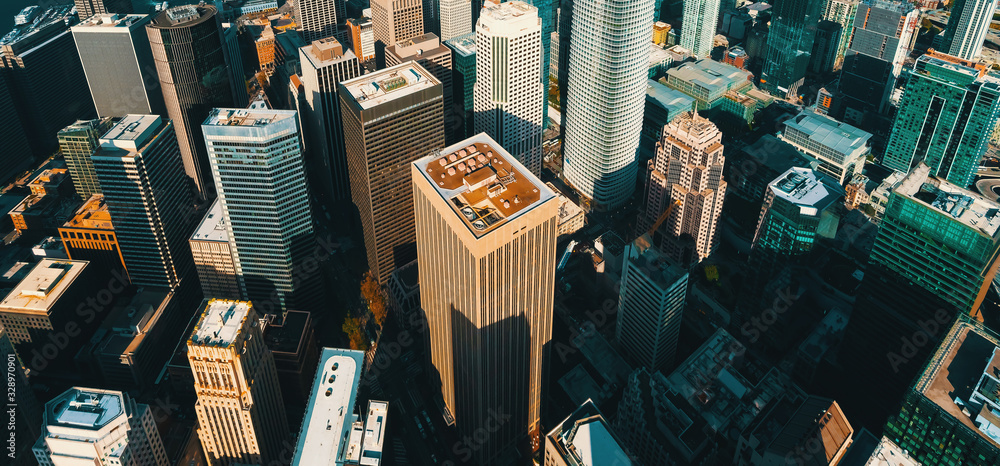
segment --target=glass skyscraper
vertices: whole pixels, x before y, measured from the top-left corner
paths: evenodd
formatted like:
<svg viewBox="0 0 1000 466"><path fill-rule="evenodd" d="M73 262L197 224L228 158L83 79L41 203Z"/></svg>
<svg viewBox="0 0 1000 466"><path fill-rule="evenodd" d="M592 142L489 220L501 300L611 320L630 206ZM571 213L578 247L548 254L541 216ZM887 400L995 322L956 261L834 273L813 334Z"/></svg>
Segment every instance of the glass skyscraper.
<svg viewBox="0 0 1000 466"><path fill-rule="evenodd" d="M763 67L760 82L762 88L772 94L784 97L796 95L798 88L803 82L810 59L818 23L822 19L823 1L787 0L773 0L772 5L772 19L768 34Z"/></svg>
<svg viewBox="0 0 1000 466"><path fill-rule="evenodd" d="M293 270L315 244L308 185L305 176L297 113L289 110L251 109L215 109L209 115L202 127L216 190L222 206L223 215L241 293L265 313L272 313L271 305L285 311L292 305L299 309L310 310L307 306L314 303L311 297L320 291L301 278L294 276Z"/></svg>
<svg viewBox="0 0 1000 466"><path fill-rule="evenodd" d="M885 166L901 172L907 172L921 161L931 168L931 173L961 187L967 187L972 182L981 158L985 152L1000 110L1000 75L988 73L984 65L943 54L932 52L919 58L908 80L883 160Z"/></svg>

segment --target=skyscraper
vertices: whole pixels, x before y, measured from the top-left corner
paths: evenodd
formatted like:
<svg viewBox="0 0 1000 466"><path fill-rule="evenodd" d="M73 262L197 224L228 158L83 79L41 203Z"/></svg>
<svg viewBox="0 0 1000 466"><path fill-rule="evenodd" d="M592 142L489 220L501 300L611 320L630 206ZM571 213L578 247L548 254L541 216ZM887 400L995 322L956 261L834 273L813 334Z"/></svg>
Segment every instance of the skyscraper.
<svg viewBox="0 0 1000 466"><path fill-rule="evenodd" d="M338 83L359 76L360 70L357 56L350 50L345 50L337 40L331 37L319 40L299 49L302 82L306 106L301 109L303 121L308 127L307 172L316 194L329 201L350 199L350 189L340 105L337 92Z"/></svg>
<svg viewBox="0 0 1000 466"><path fill-rule="evenodd" d="M472 32L472 9L470 0L440 0L440 28L441 32L440 36L442 41L447 41L452 39Z"/></svg>
<svg viewBox="0 0 1000 466"><path fill-rule="evenodd" d="M867 113L885 111L889 96L902 72L903 64L915 42L919 25L920 11L907 1L899 0L866 0L857 6L849 48L845 52L845 57L839 83L839 101L831 115L854 125L860 124Z"/></svg>
<svg viewBox="0 0 1000 466"><path fill-rule="evenodd" d="M785 0L774 0L772 7L772 18L768 34L764 62L760 82L763 89L779 97L796 96L798 88L803 82L810 59L817 26L821 19L823 2L819 1Z"/></svg>
<svg viewBox="0 0 1000 466"><path fill-rule="evenodd" d="M704 260L714 249L718 241L717 228L728 183L723 178L723 169L725 162L721 140L722 134L714 124L692 112L680 115L663 127L655 158L649 163L649 177L646 188L646 211L639 228L648 229L673 205L673 209L658 231L651 232L653 244L682 267Z"/></svg>
<svg viewBox="0 0 1000 466"><path fill-rule="evenodd" d="M5 141L5 152L0 158L0 180L6 181L28 167L32 161L30 156L32 151L28 141L27 134L18 115L14 100L4 79L0 75L0 140Z"/></svg>
<svg viewBox="0 0 1000 466"><path fill-rule="evenodd" d="M611 427L609 422L605 419L592 400L589 399L546 435L545 446L544 466L577 466L593 464L609 464L619 466L632 466L634 463Z"/></svg>
<svg viewBox="0 0 1000 466"><path fill-rule="evenodd" d="M879 401L894 402L911 380L957 313L980 317L980 306L995 275L1000 249L1000 204L948 182L924 164L918 164L892 192L876 237L845 335L839 360L852 362L847 368L857 374L878 374L870 378L871 385L880 394ZM927 343L913 345L914 339L926 339Z"/></svg>
<svg viewBox="0 0 1000 466"><path fill-rule="evenodd" d="M474 89L475 133L485 132L537 176L541 174L542 152L543 108L546 104L544 88L540 80L542 51L540 40L541 26L537 8L516 0L496 5L488 4L484 9L476 26L477 77Z"/></svg>
<svg viewBox="0 0 1000 466"><path fill-rule="evenodd" d="M841 34L837 41L837 45L835 55L834 69L841 68L846 51L851 41L855 20L859 7L859 0L825 0L822 15L823 20L831 21L840 25L840 30Z"/></svg>
<svg viewBox="0 0 1000 466"><path fill-rule="evenodd" d="M194 182L197 190L202 198L214 198L213 185L200 125L212 108L233 106L233 96L220 28L216 15L217 11L211 4L174 6L157 14L147 28L159 79L169 117L175 126L185 172Z"/></svg>
<svg viewBox="0 0 1000 466"><path fill-rule="evenodd" d="M422 307L427 314L431 361L440 380L444 400L462 435L473 435L482 425L494 425L496 416L511 416L497 427L473 454L476 464L489 464L502 452L528 435L538 447L543 368L545 364L544 348L550 341L556 253L558 202L556 195L486 134L480 134L415 162L412 169Z"/></svg>
<svg viewBox="0 0 1000 466"><path fill-rule="evenodd" d="M660 370L674 362L688 283L688 272L656 249L647 233L626 246L624 254L618 304L618 322L616 328L616 338L629 357L636 363L652 371Z"/></svg>
<svg viewBox="0 0 1000 466"><path fill-rule="evenodd" d="M23 362L18 356L4 328L0 328L0 352L8 355L8 374L7 378L8 390L13 390L17 397L17 405L9 408L14 410L7 412L8 420L12 420L14 424L8 434L8 455L13 454L15 459L11 462L12 466L29 466L34 465L34 455L31 449L40 434L40 429L43 419L43 407L31 390Z"/></svg>
<svg viewBox="0 0 1000 466"><path fill-rule="evenodd" d="M56 146L56 135L59 130L79 119L94 118L95 112L80 58L74 46L70 27L78 22L72 14L73 5L56 5L44 10L37 8L29 11L22 22L18 21L13 31L0 38L0 79L4 80L15 109L33 152L39 156L48 156Z"/></svg>
<svg viewBox="0 0 1000 466"><path fill-rule="evenodd" d="M697 57L706 57L710 55L713 48L713 41L716 30L717 19L719 16L720 0L690 0L685 2L683 6L684 10L682 19L681 46L689 50Z"/></svg>
<svg viewBox="0 0 1000 466"><path fill-rule="evenodd" d="M293 271L315 246L315 239L308 184L304 182L305 172L296 111L288 110L252 109L214 109L202 126L217 193L222 207L224 223L234 260L236 276L243 296L267 314L274 313L270 306L286 311L294 305L297 309L310 310L320 290L302 276L294 276Z"/></svg>
<svg viewBox="0 0 1000 466"><path fill-rule="evenodd" d="M100 139L100 149L91 157L114 224L121 252L133 284L174 288L193 266L187 241L197 222L194 213L194 200L186 182L176 135L171 122L154 115L129 115L124 118Z"/></svg>
<svg viewBox="0 0 1000 466"><path fill-rule="evenodd" d="M150 22L151 16L137 15L100 14L94 16L72 28L72 32L93 100L99 117L118 117L128 114L155 114L164 115L166 111L145 27Z"/></svg>
<svg viewBox="0 0 1000 466"><path fill-rule="evenodd" d="M112 117L105 117L100 119L90 120L80 120L73 124L66 127L58 133L60 152L62 153L75 189L78 195L85 201L95 194L101 193L101 187L91 158L99 146L99 138L107 132L112 126Z"/></svg>
<svg viewBox="0 0 1000 466"><path fill-rule="evenodd" d="M386 47L407 39L420 35L424 33L423 14L423 6L420 0L371 0L372 19L375 40L382 43Z"/></svg>
<svg viewBox="0 0 1000 466"><path fill-rule="evenodd" d="M273 355L265 343L258 320L259 316L250 302L211 299L205 302L198 313L200 317L187 343L187 356L195 382L194 387L197 397L195 408L198 419L198 435L205 455L210 464L269 464L273 461L280 463L282 443L289 433Z"/></svg>
<svg viewBox="0 0 1000 466"><path fill-rule="evenodd" d="M449 124L454 111L453 84L453 72L452 51L442 43L435 34L429 32L386 47L385 52L386 67L392 66L409 61L415 61L432 74L442 85L444 116L448 132L453 128Z"/></svg>
<svg viewBox="0 0 1000 466"><path fill-rule="evenodd" d="M354 53L360 62L364 63L374 59L376 55L373 25L371 19L366 17L356 19L348 19L346 24L351 33L351 43Z"/></svg>
<svg viewBox="0 0 1000 466"><path fill-rule="evenodd" d="M995 0L955 0L952 4L951 14L944 33L944 43L942 49L951 55L967 60L974 60L979 56L992 20L996 4Z"/></svg>
<svg viewBox="0 0 1000 466"><path fill-rule="evenodd" d="M972 182L981 158L987 149L989 137L1000 113L1000 75L989 73L984 65L943 54L932 52L919 57L909 77L882 162L887 167L902 172L908 172L921 161L931 168L931 175L943 178L956 185L966 187Z"/></svg>
<svg viewBox="0 0 1000 466"><path fill-rule="evenodd" d="M824 115L819 114L807 109L792 119L785 121L785 129L778 138L790 144L801 152L820 161L818 171L835 179L838 184L844 185L856 174L861 174L867 158L871 151L868 142L872 135L857 128Z"/></svg>
<svg viewBox="0 0 1000 466"><path fill-rule="evenodd" d="M369 267L372 273L382 284L388 280L393 270L412 261L416 253L411 181L408 164L430 153L437 153L444 145L442 85L428 71L415 62L409 62L340 83L339 90L352 197L360 213Z"/></svg>
<svg viewBox="0 0 1000 466"><path fill-rule="evenodd" d="M210 207L197 228L189 240L194 263L203 292L203 296L224 299L237 299L242 295L236 272L236 267L230 243L230 236L227 229L221 201L218 197Z"/></svg>
<svg viewBox="0 0 1000 466"><path fill-rule="evenodd" d="M463 132L462 137L472 136L474 132L474 91L476 80L476 34L472 32L465 35L460 36L446 42L447 46L453 51L453 64L455 72L454 76L458 80L453 83L454 98L461 104L455 106L461 109L459 115L462 121Z"/></svg>
<svg viewBox="0 0 1000 466"><path fill-rule="evenodd" d="M32 449L39 464L46 466L73 463L116 464L142 466L167 466L169 462L149 405L137 403L126 394L118 391L77 387L73 387L45 404L42 433Z"/></svg>
<svg viewBox="0 0 1000 466"><path fill-rule="evenodd" d="M335 36L338 32L338 24L346 21L346 0L297 0L294 6L294 16L298 25L298 29L304 40L308 43L321 39Z"/></svg>
<svg viewBox="0 0 1000 466"><path fill-rule="evenodd" d="M94 15L101 14L125 14L134 12L132 0L75 0L75 5L80 19L85 20Z"/></svg>
<svg viewBox="0 0 1000 466"><path fill-rule="evenodd" d="M567 102L565 108L564 174L567 180L598 209L615 209L630 199L635 187L636 157L640 140L648 67L649 45L652 29L654 4L653 0L599 2L595 0L578 0L573 5L572 39L569 52Z"/></svg>

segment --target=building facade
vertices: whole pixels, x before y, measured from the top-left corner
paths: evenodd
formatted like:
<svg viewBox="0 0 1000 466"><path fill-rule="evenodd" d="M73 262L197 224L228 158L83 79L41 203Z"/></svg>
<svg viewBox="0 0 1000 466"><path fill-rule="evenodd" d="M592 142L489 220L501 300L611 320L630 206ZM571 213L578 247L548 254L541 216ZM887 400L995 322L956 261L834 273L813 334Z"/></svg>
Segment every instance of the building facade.
<svg viewBox="0 0 1000 466"><path fill-rule="evenodd" d="M842 65L847 49L853 36L853 29L859 6L859 0L826 0L824 4L822 15L822 19L836 23L840 26L840 36L836 39L835 57L833 69L839 69Z"/></svg>
<svg viewBox="0 0 1000 466"><path fill-rule="evenodd" d="M472 9L470 0L440 0L440 36L442 41L447 41L473 32L472 13Z"/></svg>
<svg viewBox="0 0 1000 466"><path fill-rule="evenodd" d="M453 66L452 52L434 33L427 33L399 42L385 49L386 66L393 66L410 61L415 61L432 74L442 85L443 106L446 129L446 137L450 136L454 111Z"/></svg>
<svg viewBox="0 0 1000 466"><path fill-rule="evenodd" d="M605 3L583 0L573 4L572 39L569 45L567 88L572 90L563 109L565 121L564 156L564 177L597 209L614 209L625 203L634 192L636 168L635 158L640 143L642 118L621 118L622 115L638 116L643 113L654 2L650 0L636 2L620 0Z"/></svg>
<svg viewBox="0 0 1000 466"><path fill-rule="evenodd" d="M423 5L421 0L375 0L370 3L375 41L380 42L386 47L393 45L401 41L424 34Z"/></svg>
<svg viewBox="0 0 1000 466"><path fill-rule="evenodd" d="M263 340L257 314L250 302L223 300L207 300L201 306L199 319L187 343L187 356L194 379L197 398L195 409L198 419L197 435L201 442L204 453L210 464L268 464L272 461L280 461L283 444L289 433L273 356Z"/></svg>
<svg viewBox="0 0 1000 466"><path fill-rule="evenodd" d="M355 56L358 58L360 62L365 63L375 59L375 44L373 24L370 18L363 17L358 19L348 19L346 24L351 33L351 42Z"/></svg>
<svg viewBox="0 0 1000 466"><path fill-rule="evenodd" d="M338 24L346 21L346 0L297 0L294 5L294 15L298 30L307 43L337 35L338 31Z"/></svg>
<svg viewBox="0 0 1000 466"><path fill-rule="evenodd" d="M454 98L457 103L456 112L460 118L462 130L458 136L463 137L471 137L474 133L474 90L477 79L476 64L476 43L477 37L474 31L470 33L454 38L445 43L452 51L454 71L454 76L457 80L453 84L453 90Z"/></svg>
<svg viewBox="0 0 1000 466"><path fill-rule="evenodd" d="M125 14L133 12L133 7L132 0L75 0L75 5L79 16L81 20L85 20L95 15L102 14Z"/></svg>
<svg viewBox="0 0 1000 466"><path fill-rule="evenodd" d="M839 184L844 185L863 170L867 157L871 152L868 142L872 135L855 127L805 109L795 118L785 121L785 130L778 136L781 140L790 144L803 153L821 162L817 170L835 179Z"/></svg>
<svg viewBox="0 0 1000 466"><path fill-rule="evenodd" d="M604 417L592 401L589 399L546 435L545 442L544 466L582 466L602 464L621 466L632 466L634 463L611 428L610 424Z"/></svg>
<svg viewBox="0 0 1000 466"><path fill-rule="evenodd" d="M71 260L85 260L104 270L123 270L127 273L107 204L102 194L96 194L90 198L76 212L72 218L57 230L62 241L67 255Z"/></svg>
<svg viewBox="0 0 1000 466"><path fill-rule="evenodd" d="M796 97L798 88L803 82L810 59L818 24L821 19L823 3L819 1L775 0L771 10L772 18L768 33L760 84L765 91L780 97Z"/></svg>
<svg viewBox="0 0 1000 466"><path fill-rule="evenodd" d="M99 138L112 127L112 117L105 117L100 119L88 120L81 120L61 130L58 134L59 146L77 194L85 201L95 194L101 194L101 188L91 158L99 145Z"/></svg>
<svg viewBox="0 0 1000 466"><path fill-rule="evenodd" d="M956 0L952 5L951 14L946 28L942 50L951 55L966 60L976 60L980 54L996 8L996 3L991 0Z"/></svg>
<svg viewBox="0 0 1000 466"><path fill-rule="evenodd" d="M558 202L556 195L489 136L481 134L414 162L412 171L417 232L421 305L427 316L431 360L441 384L444 400L462 435L471 435L500 414L511 416L497 427L473 454L476 464L488 464L519 442L530 439L537 450L540 445L540 412L546 345L550 342L556 253Z"/></svg>
<svg viewBox="0 0 1000 466"><path fill-rule="evenodd" d="M680 45L691 52L695 57L706 57L710 55L713 47L713 40L715 35L717 20L719 16L720 0L698 0L684 2L684 11L682 21L681 40ZM661 44L665 42L666 30L661 34L662 38ZM653 42L656 43L657 38L654 32Z"/></svg>
<svg viewBox="0 0 1000 466"><path fill-rule="evenodd" d="M540 79L542 51L541 42L541 25L537 9L521 1L513 1L485 7L476 26L477 74L474 90L475 132L488 134L534 174L540 177L542 162L543 108L546 104L544 88Z"/></svg>
<svg viewBox="0 0 1000 466"><path fill-rule="evenodd" d="M221 201L217 198L205 214L199 225L189 240L192 256L204 296L209 299L238 299L242 294L237 276L237 272Z"/></svg>
<svg viewBox="0 0 1000 466"><path fill-rule="evenodd" d="M444 134L442 85L425 69L413 61L339 83L339 90L353 203L359 209L370 271L382 283L386 283L393 270L412 261L416 254L411 179L408 164L431 153L436 153L445 146Z"/></svg>

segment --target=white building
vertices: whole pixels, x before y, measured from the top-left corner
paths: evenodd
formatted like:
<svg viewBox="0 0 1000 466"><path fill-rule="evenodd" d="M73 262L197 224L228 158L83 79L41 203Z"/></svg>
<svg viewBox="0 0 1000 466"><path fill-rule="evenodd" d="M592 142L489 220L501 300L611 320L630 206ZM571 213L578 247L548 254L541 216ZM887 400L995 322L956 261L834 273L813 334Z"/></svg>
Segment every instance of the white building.
<svg viewBox="0 0 1000 466"><path fill-rule="evenodd" d="M680 46L690 50L698 57L708 57L711 53L716 30L717 21L719 16L720 0L686 0L683 5L682 29Z"/></svg>
<svg viewBox="0 0 1000 466"><path fill-rule="evenodd" d="M654 248L648 235L644 235L625 247L623 270L618 307L618 324L616 328L616 337L627 354L634 361L653 372L673 362L675 354L687 289L688 272L682 269Z"/></svg>
<svg viewBox="0 0 1000 466"><path fill-rule="evenodd" d="M842 186L855 175L862 173L866 158L872 150L867 144L872 135L855 127L809 110L803 110L798 116L785 122L785 129L778 138L790 144L803 153L817 159L821 163L817 170L834 178Z"/></svg>
<svg viewBox="0 0 1000 466"><path fill-rule="evenodd" d="M306 43L336 35L338 31L338 23L346 20L346 2L342 0L295 0L294 15L300 32Z"/></svg>
<svg viewBox="0 0 1000 466"><path fill-rule="evenodd" d="M440 0L440 35L441 41L446 41L472 32L472 9L470 0Z"/></svg>
<svg viewBox="0 0 1000 466"><path fill-rule="evenodd" d="M321 465L333 466L354 465L377 466L381 464L388 410L388 402L371 400L363 416L354 412L364 360L364 352L344 349L323 348L312 389L295 449L292 466Z"/></svg>
<svg viewBox="0 0 1000 466"><path fill-rule="evenodd" d="M42 433L33 447L34 456L40 466L53 466L90 464L132 466L165 466L169 464L164 447L148 405L136 403L123 392L108 390L74 387L48 402L45 407Z"/></svg>
<svg viewBox="0 0 1000 466"><path fill-rule="evenodd" d="M953 8L945 32L945 39L946 43L944 48L948 54L967 60L975 60L981 52L988 31L991 23L996 5L996 0L960 0L952 2Z"/></svg>
<svg viewBox="0 0 1000 466"><path fill-rule="evenodd" d="M581 0L574 3L572 30L569 52L567 85L570 90L565 108L564 175L573 187L592 201L593 207L599 210L618 208L630 198L635 188L636 160L641 134L649 60L649 45L652 35L654 0L611 0L605 1Z"/></svg>

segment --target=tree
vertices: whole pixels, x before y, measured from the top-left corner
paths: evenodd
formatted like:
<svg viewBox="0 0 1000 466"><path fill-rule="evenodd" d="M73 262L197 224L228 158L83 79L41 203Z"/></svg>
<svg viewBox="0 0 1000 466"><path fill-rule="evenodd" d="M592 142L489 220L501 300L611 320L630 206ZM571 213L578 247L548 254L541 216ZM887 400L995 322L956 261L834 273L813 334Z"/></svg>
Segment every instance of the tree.
<svg viewBox="0 0 1000 466"><path fill-rule="evenodd" d="M387 308L381 286L371 273L367 271L361 283L361 290L362 296L377 324L382 327L387 315Z"/></svg>
<svg viewBox="0 0 1000 466"><path fill-rule="evenodd" d="M368 343L361 328L361 323L359 318L349 317L345 319L342 329L349 337L351 349L355 350L366 351L368 348Z"/></svg>

